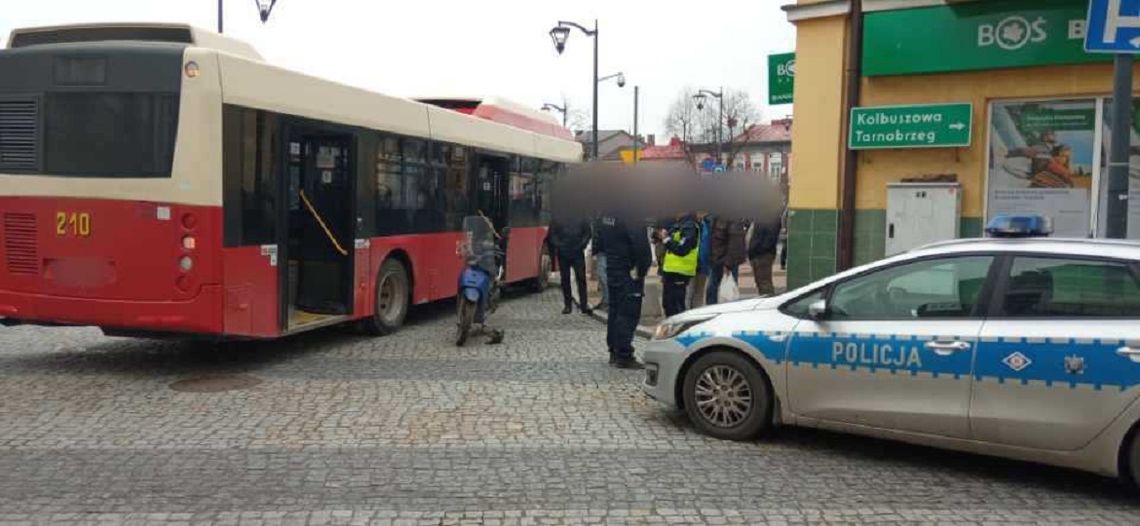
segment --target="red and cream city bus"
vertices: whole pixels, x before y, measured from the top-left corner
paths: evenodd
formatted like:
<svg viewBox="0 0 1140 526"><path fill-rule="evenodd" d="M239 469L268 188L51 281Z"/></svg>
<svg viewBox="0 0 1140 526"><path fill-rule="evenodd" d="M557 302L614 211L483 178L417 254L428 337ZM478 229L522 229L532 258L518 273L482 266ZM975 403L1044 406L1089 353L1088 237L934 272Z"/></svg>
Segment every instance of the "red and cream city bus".
<svg viewBox="0 0 1140 526"><path fill-rule="evenodd" d="M550 265L545 246L549 181L581 156L581 146L548 115L502 102L451 100L420 102L383 95L273 67L245 43L187 26L119 24L15 30L0 57L0 312L4 324L86 325L121 334L270 338L351 320L380 335L400 327L410 305L454 296L463 262L457 253L462 217L482 211L501 228L510 226L506 280L544 286Z"/></svg>

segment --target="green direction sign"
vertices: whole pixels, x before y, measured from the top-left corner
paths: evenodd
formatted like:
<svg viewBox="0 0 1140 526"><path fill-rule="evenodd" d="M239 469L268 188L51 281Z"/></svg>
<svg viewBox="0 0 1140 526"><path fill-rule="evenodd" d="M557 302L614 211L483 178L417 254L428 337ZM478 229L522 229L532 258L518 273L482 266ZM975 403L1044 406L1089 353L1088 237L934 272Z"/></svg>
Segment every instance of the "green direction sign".
<svg viewBox="0 0 1140 526"><path fill-rule="evenodd" d="M849 149L960 147L969 146L971 142L972 118L972 103L949 103L942 104L866 107L852 108L849 132Z"/></svg>
<svg viewBox="0 0 1140 526"><path fill-rule="evenodd" d="M874 76L929 73L1062 64L1111 62L1111 55L1085 53L1083 48L1089 0L1006 0L965 3L867 13L865 17L863 61L863 75Z"/></svg>
<svg viewBox="0 0 1140 526"><path fill-rule="evenodd" d="M768 75L769 83L768 87L769 99L769 105L793 103L793 98L795 71L795 53L790 53L768 55Z"/></svg>

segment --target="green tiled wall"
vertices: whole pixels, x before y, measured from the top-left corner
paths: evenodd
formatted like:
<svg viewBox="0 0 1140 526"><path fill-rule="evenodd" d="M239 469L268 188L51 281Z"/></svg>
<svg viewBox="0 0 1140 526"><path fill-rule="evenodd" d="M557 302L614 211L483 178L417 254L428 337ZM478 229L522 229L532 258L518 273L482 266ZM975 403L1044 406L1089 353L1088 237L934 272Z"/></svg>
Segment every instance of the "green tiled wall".
<svg viewBox="0 0 1140 526"><path fill-rule="evenodd" d="M884 209L862 209L855 212L854 261L855 265L861 265L883 258L885 253L886 225L886 214Z"/></svg>
<svg viewBox="0 0 1140 526"><path fill-rule="evenodd" d="M788 270L787 279L789 288L797 287L835 273L837 221L837 211L833 209L794 209L789 211L788 228Z"/></svg>
<svg viewBox="0 0 1140 526"><path fill-rule="evenodd" d="M960 238L966 238L983 237L983 228L984 222L982 218L978 217L961 217L959 226L960 230L959 235Z"/></svg>
<svg viewBox="0 0 1140 526"><path fill-rule="evenodd" d="M837 210L794 209L789 213L788 236L788 288L794 288L832 274L836 268L836 236L838 231ZM855 264L860 265L883 258L885 253L886 225L886 212L882 209L862 209L856 211L855 222L854 254ZM981 237L983 221L980 217L961 217L959 226L961 238Z"/></svg>

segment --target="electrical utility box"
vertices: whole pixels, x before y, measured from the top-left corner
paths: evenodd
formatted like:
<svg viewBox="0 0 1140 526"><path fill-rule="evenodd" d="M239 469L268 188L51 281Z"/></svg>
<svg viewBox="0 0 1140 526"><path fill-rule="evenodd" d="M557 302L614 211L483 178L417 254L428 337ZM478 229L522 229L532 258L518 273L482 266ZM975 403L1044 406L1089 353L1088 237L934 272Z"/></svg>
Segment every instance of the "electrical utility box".
<svg viewBox="0 0 1140 526"><path fill-rule="evenodd" d="M951 182L930 183L892 183L888 185L885 250L885 256L891 256L933 242L954 239L959 236L959 226L961 191L959 184Z"/></svg>

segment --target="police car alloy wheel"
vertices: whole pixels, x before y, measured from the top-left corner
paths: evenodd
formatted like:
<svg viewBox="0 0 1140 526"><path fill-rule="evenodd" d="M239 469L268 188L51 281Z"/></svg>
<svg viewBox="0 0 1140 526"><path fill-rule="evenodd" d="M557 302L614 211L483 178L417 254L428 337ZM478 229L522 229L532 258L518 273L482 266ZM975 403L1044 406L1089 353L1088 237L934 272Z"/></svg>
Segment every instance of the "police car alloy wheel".
<svg viewBox="0 0 1140 526"><path fill-rule="evenodd" d="M687 371L683 381L683 401L686 412L693 423L700 431L718 438L732 440L746 440L754 437L769 427L771 420L772 401L770 387L756 366L745 357L733 351L716 351L700 357Z"/></svg>

